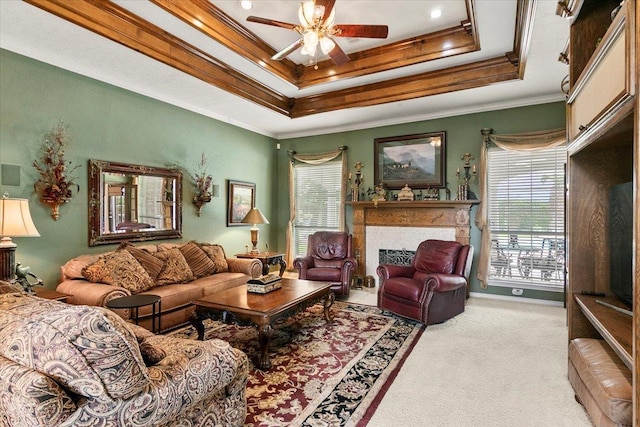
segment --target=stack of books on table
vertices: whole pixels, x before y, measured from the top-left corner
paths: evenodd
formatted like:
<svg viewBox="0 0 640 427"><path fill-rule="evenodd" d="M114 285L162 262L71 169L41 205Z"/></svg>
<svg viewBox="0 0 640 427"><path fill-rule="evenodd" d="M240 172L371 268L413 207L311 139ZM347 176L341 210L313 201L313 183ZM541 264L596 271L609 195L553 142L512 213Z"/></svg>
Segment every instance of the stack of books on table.
<svg viewBox="0 0 640 427"><path fill-rule="evenodd" d="M255 293L264 294L281 288L281 284L282 280L281 277L275 274L269 274L253 279L249 280L247 283L247 291L251 293Z"/></svg>

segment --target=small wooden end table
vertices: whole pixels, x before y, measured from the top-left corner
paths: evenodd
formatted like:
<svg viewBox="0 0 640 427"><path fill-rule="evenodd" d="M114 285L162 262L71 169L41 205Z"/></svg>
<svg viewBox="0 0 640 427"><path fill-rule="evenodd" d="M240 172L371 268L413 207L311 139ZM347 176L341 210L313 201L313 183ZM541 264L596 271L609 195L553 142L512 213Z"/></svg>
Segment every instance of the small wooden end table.
<svg viewBox="0 0 640 427"><path fill-rule="evenodd" d="M262 262L263 266L262 274L266 276L269 272L270 266L278 264L280 265L280 270L279 274L281 278L282 277L286 269L287 264L284 258L285 254L281 253L271 252L262 252L258 253L250 253L236 254L236 258L243 258L258 259Z"/></svg>
<svg viewBox="0 0 640 427"><path fill-rule="evenodd" d="M66 302L67 298L71 296L71 295L64 293L58 292L58 291L38 286L32 287L35 292L35 295L38 297L51 300L55 300L63 302Z"/></svg>
<svg viewBox="0 0 640 427"><path fill-rule="evenodd" d="M133 295L117 298L107 301L106 306L111 309L134 309L134 314L133 319L138 326L139 318L139 308L148 305L152 305L151 332L161 332L161 297L157 295L147 294L139 294L137 295ZM156 331L155 325L156 316L158 321L158 326ZM156 313L156 308L157 310L157 316Z"/></svg>
<svg viewBox="0 0 640 427"><path fill-rule="evenodd" d="M269 357L269 346L274 331L272 326L277 319L289 317L298 312L320 301L324 303L324 317L327 322L332 322L330 308L335 300L335 295L330 289L331 283L292 279L282 279L282 288L265 294L248 293L245 285L209 295L194 301L196 309L191 321L198 333L198 339L203 340L205 331L203 320L209 318L227 323L235 323L241 325L250 325L257 328L260 349L259 364L260 369L267 370L272 366Z"/></svg>

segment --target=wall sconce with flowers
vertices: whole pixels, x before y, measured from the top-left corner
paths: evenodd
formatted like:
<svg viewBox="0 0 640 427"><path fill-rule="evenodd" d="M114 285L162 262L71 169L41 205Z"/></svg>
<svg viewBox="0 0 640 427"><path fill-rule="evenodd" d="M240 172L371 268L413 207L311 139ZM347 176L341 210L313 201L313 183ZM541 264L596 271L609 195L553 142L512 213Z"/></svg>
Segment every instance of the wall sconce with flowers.
<svg viewBox="0 0 640 427"><path fill-rule="evenodd" d="M188 172L194 184L194 195L192 201L197 209L197 217L201 216L201 210L203 206L211 201L213 186L213 180L211 175L207 173L206 168L207 164L207 160L204 153L202 153L200 161L197 165L195 173Z"/></svg>
<svg viewBox="0 0 640 427"><path fill-rule="evenodd" d="M72 189L76 187L76 192L79 191L79 185L75 183L76 177L70 175L81 165L71 166L72 162L65 160L65 149L69 142L68 127L61 121L56 126L51 133L47 134L42 149L42 155L40 159L33 162L33 166L38 172L40 177L34 185L35 190L39 197L41 202L50 207L52 220L57 221L59 217L59 206L64 203L69 202L72 198Z"/></svg>

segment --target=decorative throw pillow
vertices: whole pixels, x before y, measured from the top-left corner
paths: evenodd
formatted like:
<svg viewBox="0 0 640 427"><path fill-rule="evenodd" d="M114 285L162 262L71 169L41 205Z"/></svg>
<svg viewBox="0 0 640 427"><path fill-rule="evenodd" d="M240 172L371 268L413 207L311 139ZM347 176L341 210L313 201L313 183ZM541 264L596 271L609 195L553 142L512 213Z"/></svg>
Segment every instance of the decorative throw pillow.
<svg viewBox="0 0 640 427"><path fill-rule="evenodd" d="M192 271L194 276L198 278L212 274L215 267L214 263L200 247L196 242L192 241L184 245L183 245L178 248L184 257Z"/></svg>
<svg viewBox="0 0 640 427"><path fill-rule="evenodd" d="M139 342L140 351L146 366L152 366L158 363L166 357L166 352L161 348L155 346L147 341Z"/></svg>
<svg viewBox="0 0 640 427"><path fill-rule="evenodd" d="M135 294L145 291L153 287L154 284L149 275L136 259L127 251L123 250L119 250L100 257L97 261L89 265L82 270L83 275L88 281L104 283L124 288Z"/></svg>
<svg viewBox="0 0 640 427"><path fill-rule="evenodd" d="M122 244L121 247L122 248L130 253L141 265L147 272L153 281L155 282L161 271L164 265L164 262L145 249L141 249L133 245L126 243L128 244Z"/></svg>
<svg viewBox="0 0 640 427"><path fill-rule="evenodd" d="M214 264L214 268L213 273L225 272L228 271L228 264L226 260L226 256L224 250L222 246L217 244L201 244L200 246L202 249L213 262Z"/></svg>
<svg viewBox="0 0 640 427"><path fill-rule="evenodd" d="M183 283L191 281L194 279L192 271L183 255L178 248L174 248L166 250L162 250L153 255L165 262L162 270L158 276L156 282L159 285L163 285L175 283Z"/></svg>

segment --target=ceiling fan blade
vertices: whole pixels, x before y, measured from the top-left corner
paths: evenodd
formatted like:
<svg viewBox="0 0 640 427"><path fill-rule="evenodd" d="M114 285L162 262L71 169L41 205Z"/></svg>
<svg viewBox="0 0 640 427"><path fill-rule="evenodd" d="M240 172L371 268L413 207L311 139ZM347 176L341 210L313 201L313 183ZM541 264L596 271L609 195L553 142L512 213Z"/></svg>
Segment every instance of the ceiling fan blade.
<svg viewBox="0 0 640 427"><path fill-rule="evenodd" d="M335 64L339 66L344 64L350 61L349 57L347 55L340 47L337 43L336 43L334 48L328 54Z"/></svg>
<svg viewBox="0 0 640 427"><path fill-rule="evenodd" d="M278 21L270 19L257 17L253 16L248 16L246 21L253 22L268 25L274 26L287 29L295 29L296 25L294 24Z"/></svg>
<svg viewBox="0 0 640 427"><path fill-rule="evenodd" d="M304 44L304 40L305 39L301 38L285 48L272 57L271 59L276 60L281 60L283 59L300 47Z"/></svg>
<svg viewBox="0 0 640 427"><path fill-rule="evenodd" d="M352 25L348 24L333 25L334 34L332 35L339 37L352 37L375 38L387 38L388 34L388 26L384 25L362 25L356 24Z"/></svg>
<svg viewBox="0 0 640 427"><path fill-rule="evenodd" d="M315 0L315 4L318 6L324 6L325 8L324 13L322 18L324 22L330 15L333 9L335 4L335 0Z"/></svg>

